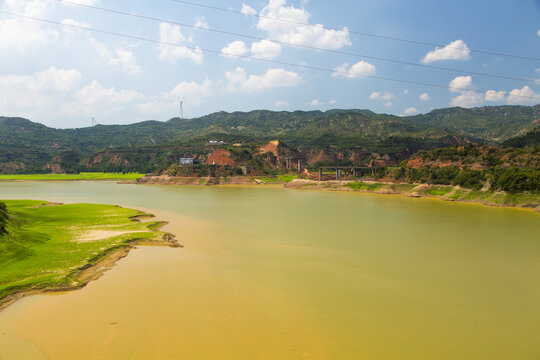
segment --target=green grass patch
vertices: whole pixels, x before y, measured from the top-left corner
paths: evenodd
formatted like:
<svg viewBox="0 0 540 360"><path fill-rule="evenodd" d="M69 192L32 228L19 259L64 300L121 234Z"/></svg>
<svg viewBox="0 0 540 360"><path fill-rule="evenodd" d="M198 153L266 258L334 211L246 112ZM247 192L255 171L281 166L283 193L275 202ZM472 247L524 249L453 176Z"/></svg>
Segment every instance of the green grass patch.
<svg viewBox="0 0 540 360"><path fill-rule="evenodd" d="M295 179L298 178L298 175L293 174L291 175L278 175L274 177L267 176L259 177L255 178L267 183L286 183L290 182Z"/></svg>
<svg viewBox="0 0 540 360"><path fill-rule="evenodd" d="M408 192L412 189L418 185L412 184L391 184L393 185L389 185L389 188L397 192Z"/></svg>
<svg viewBox="0 0 540 360"><path fill-rule="evenodd" d="M452 191L453 189L454 188L447 186L443 186L445 187L434 187L428 190L427 193L428 194L434 196L442 196L446 195Z"/></svg>
<svg viewBox="0 0 540 360"><path fill-rule="evenodd" d="M383 187L386 184L374 183L353 182L349 182L346 186L347 186L353 190L370 191L376 191Z"/></svg>
<svg viewBox="0 0 540 360"><path fill-rule="evenodd" d="M121 247L135 240L149 240L160 239L163 233L157 230L161 222L152 221L140 222L133 219L138 216L150 216L140 211L111 205L80 204L53 205L42 201L22 200L6 200L8 215L7 234L0 235L0 300L11 293L27 289L64 288L78 285L77 275L80 269L87 267L115 248Z"/></svg>
<svg viewBox="0 0 540 360"><path fill-rule="evenodd" d="M93 172L84 172L77 174L22 174L4 175L0 175L0 180L134 180L145 176L145 174L137 173L115 173Z"/></svg>
<svg viewBox="0 0 540 360"><path fill-rule="evenodd" d="M459 189L455 191L455 193L449 196L448 195L448 199L459 200L462 196L463 195L461 189L460 191Z"/></svg>

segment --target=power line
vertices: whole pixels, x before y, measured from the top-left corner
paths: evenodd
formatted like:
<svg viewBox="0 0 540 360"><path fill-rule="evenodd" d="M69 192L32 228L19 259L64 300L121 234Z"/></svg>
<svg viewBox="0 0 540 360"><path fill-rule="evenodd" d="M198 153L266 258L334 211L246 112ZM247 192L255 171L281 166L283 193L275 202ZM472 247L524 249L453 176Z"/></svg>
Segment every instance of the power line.
<svg viewBox="0 0 540 360"><path fill-rule="evenodd" d="M156 43L162 45L179 47L191 50L206 52L221 55L220 54L241 58L282 65L305 69L314 70L356 77L370 78L408 84L455 90L466 92L486 94L489 90L478 90L465 88L453 87L448 85L444 85L399 79L372 75L363 75L348 71L299 64L282 61L266 59L253 56L224 53L220 50L208 49L163 41L109 31L72 24L66 24L61 22L25 15L8 12L0 10L0 14L8 15L61 26L80 29L98 33L141 41ZM519 95L512 96L528 99L536 99L536 97L532 97Z"/></svg>
<svg viewBox="0 0 540 360"><path fill-rule="evenodd" d="M536 83L533 80L508 76L478 72L457 69L445 67L434 66L380 57L348 52L337 50L321 48L307 45L298 44L260 37L232 32L216 29L206 28L194 25L166 20L162 19L133 13L90 5L78 3L66 0L55 0L59 2L116 14L159 22L167 23L180 26L199 29L205 31L241 37L259 41L268 40L283 45L308 49L362 58L394 63L411 66L426 68L434 70L440 70L495 78L532 83Z"/></svg>
<svg viewBox="0 0 540 360"><path fill-rule="evenodd" d="M486 54L519 59L535 61L540 61L540 58L530 57L526 56L495 52L486 50L472 49L461 47L452 46L422 41L408 39L376 34L350 30L346 31L342 29L329 27L324 27L324 29L342 32L347 32L353 34L381 39L397 41L421 45L439 47L445 47L460 50ZM251 16L264 19L285 22L294 24L314 27L318 25L287 19L268 16L259 14L245 13L237 10L208 5L189 1L179 0L171 0L171 1L188 5L205 8L226 12Z"/></svg>

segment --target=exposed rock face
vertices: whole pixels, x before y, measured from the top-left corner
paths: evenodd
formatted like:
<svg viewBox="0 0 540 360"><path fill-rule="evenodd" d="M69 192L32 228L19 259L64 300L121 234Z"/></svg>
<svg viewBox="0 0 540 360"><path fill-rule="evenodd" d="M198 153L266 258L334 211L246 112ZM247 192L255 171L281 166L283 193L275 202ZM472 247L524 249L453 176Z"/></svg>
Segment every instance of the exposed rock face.
<svg viewBox="0 0 540 360"><path fill-rule="evenodd" d="M409 160L408 159L407 166L411 168L417 169L422 167L424 163L422 158L413 158Z"/></svg>
<svg viewBox="0 0 540 360"><path fill-rule="evenodd" d="M86 162L86 166L90 168L95 167L102 164L103 162L117 166L129 166L131 163L120 154L116 153L106 152L108 153L95 155L90 157Z"/></svg>
<svg viewBox="0 0 540 360"><path fill-rule="evenodd" d="M60 165L61 164L55 163L48 163L42 168L45 170L51 170L51 173L56 174L64 173L65 172Z"/></svg>
<svg viewBox="0 0 540 360"><path fill-rule="evenodd" d="M265 153L270 152L276 156L277 157L280 155L278 149L278 147L282 144L278 141L280 140L273 140L264 146L259 147L260 153Z"/></svg>
<svg viewBox="0 0 540 360"><path fill-rule="evenodd" d="M308 164L313 165L313 164L322 163L333 162L337 160L338 160L338 158L335 153L332 152L326 149L322 149L324 150L313 150L308 152L307 156L307 160Z"/></svg>
<svg viewBox="0 0 540 360"><path fill-rule="evenodd" d="M486 170L487 166L478 162L470 164L464 164L460 161L453 161L447 160L443 161L439 160L432 161L426 160L420 157L408 160L407 166L411 168L418 169L424 167L455 167L460 168L469 167L473 170Z"/></svg>
<svg viewBox="0 0 540 360"><path fill-rule="evenodd" d="M87 162L86 165L88 167L92 167L101 163L103 159L103 155L100 154L100 155L90 157Z"/></svg>
<svg viewBox="0 0 540 360"><path fill-rule="evenodd" d="M220 166L227 165L234 166L236 165L235 161L231 158L230 154L227 150L221 149L217 149L206 159L205 163L208 164L222 165Z"/></svg>
<svg viewBox="0 0 540 360"><path fill-rule="evenodd" d="M18 171L19 170L23 170L23 172L26 168L25 164L21 162L3 162L5 163L0 163L0 172L9 173L13 173Z"/></svg>

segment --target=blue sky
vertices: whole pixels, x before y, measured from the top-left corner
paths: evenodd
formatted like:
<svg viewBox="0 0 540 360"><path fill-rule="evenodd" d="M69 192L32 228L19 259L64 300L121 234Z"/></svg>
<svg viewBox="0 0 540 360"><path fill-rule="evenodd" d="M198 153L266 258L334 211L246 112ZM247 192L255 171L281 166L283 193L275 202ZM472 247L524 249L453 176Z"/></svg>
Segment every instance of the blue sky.
<svg viewBox="0 0 540 360"><path fill-rule="evenodd" d="M195 117L218 111L247 111L257 109L284 110L325 110L335 108L365 108L381 113L408 115L428 112L432 109L453 106L470 107L503 104L540 104L540 62L482 53L477 50L540 58L540 1L399 1L245 0L241 1L193 0L198 3L245 12L241 14L194 6L171 0L141 1L69 0L79 3L157 18L162 21L151 21L69 4L55 0L2 0L0 11L181 45L172 46L98 33L89 30L46 23L0 14L0 115L25 117L49 126L66 128L89 126L93 116L101 124L125 124L150 119L165 120L179 115L178 104L183 99L185 117ZM502 75L530 81L503 79L472 74L431 69L305 48L312 47L479 73ZM360 32L440 44L441 48L364 36L352 32ZM441 88L371 78L379 77L450 86ZM259 38L253 39L210 32L206 28L231 32ZM264 58L272 62L235 57L231 55ZM250 14L285 19L290 22L255 17ZM324 68L327 72L282 63ZM182 23L198 27L177 26L168 22ZM489 92L472 92L463 89L472 89ZM222 54L207 52L202 49L214 50Z"/></svg>

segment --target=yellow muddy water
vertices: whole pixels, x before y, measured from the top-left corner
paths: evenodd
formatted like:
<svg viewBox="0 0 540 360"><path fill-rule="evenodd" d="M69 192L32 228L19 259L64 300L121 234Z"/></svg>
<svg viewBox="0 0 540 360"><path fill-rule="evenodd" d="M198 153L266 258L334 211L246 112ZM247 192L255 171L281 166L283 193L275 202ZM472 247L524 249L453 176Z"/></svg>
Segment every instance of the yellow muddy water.
<svg viewBox="0 0 540 360"><path fill-rule="evenodd" d="M178 187L119 185L109 182L0 182L0 198L23 198L65 202L87 202L117 204L146 210L171 223L165 229L175 234L185 248L139 247L98 280L79 291L26 297L0 313L0 359L334 359L405 360L540 359L540 215L529 211L381 195L237 187Z"/></svg>

